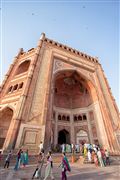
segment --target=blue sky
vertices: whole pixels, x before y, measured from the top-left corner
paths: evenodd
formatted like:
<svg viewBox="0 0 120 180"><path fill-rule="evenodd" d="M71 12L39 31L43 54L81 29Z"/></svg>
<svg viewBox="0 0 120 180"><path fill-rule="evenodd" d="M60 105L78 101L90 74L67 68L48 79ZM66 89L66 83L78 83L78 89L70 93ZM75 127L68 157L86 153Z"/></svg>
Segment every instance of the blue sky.
<svg viewBox="0 0 120 180"><path fill-rule="evenodd" d="M108 79L114 97L115 97L117 104L119 104L120 98L119 91L120 93L119 80L119 32L119 0L103 0L91 1L89 0L85 1L76 0L72 1L68 0L57 1L36 1L20 0L22 1L14 0L1 0L1 10L0 8L1 16L1 26L0 30L1 36L0 52L1 64L1 79L3 80L4 76L17 53L19 48L23 47L25 51L36 46L38 41L40 37L41 32L45 32L47 37L55 40L70 46L86 53L92 56L98 57Z"/></svg>

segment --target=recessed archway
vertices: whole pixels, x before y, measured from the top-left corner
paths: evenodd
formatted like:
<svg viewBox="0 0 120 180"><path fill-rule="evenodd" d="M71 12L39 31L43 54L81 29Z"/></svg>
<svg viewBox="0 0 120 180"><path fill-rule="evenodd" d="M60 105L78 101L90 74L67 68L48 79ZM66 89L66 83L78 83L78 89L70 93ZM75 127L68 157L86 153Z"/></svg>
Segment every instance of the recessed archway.
<svg viewBox="0 0 120 180"><path fill-rule="evenodd" d="M70 136L69 132L64 129L58 132L58 144L70 144Z"/></svg>
<svg viewBox="0 0 120 180"><path fill-rule="evenodd" d="M7 107L1 111L0 112L0 148L2 148L4 144L4 142L6 138L9 127L13 116L13 110L11 108Z"/></svg>

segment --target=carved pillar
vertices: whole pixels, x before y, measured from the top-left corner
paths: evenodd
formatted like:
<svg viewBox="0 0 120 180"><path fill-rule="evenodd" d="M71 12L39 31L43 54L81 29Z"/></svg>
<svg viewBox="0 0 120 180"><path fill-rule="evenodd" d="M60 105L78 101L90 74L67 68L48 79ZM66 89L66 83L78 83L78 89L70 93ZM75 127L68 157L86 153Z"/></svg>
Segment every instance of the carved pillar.
<svg viewBox="0 0 120 180"><path fill-rule="evenodd" d="M93 140L92 131L91 127L90 120L89 112L86 113L87 117L87 121L89 134L90 143L93 144L94 143Z"/></svg>
<svg viewBox="0 0 120 180"><path fill-rule="evenodd" d="M70 131L71 135L71 143L75 144L75 139L76 139L75 135L74 126L73 114L71 112L70 117L70 129L71 133Z"/></svg>
<svg viewBox="0 0 120 180"><path fill-rule="evenodd" d="M58 112L55 112L55 125L54 138L54 145L55 147L58 143Z"/></svg>

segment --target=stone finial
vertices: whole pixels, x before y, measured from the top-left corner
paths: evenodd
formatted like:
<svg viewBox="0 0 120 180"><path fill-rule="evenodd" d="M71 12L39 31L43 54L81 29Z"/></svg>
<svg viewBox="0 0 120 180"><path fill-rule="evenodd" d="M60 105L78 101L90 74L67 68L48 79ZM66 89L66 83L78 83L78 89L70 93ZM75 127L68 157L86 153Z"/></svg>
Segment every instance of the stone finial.
<svg viewBox="0 0 120 180"><path fill-rule="evenodd" d="M42 33L41 34L40 40L44 40L45 38L45 33L44 32Z"/></svg>

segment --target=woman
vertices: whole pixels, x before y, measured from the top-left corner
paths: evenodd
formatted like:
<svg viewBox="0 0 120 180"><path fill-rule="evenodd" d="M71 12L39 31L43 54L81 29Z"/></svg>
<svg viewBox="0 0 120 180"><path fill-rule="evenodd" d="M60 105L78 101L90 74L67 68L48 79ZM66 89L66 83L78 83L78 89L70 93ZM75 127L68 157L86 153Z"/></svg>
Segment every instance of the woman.
<svg viewBox="0 0 120 180"><path fill-rule="evenodd" d="M45 171L45 176L44 180L45 180L50 176L52 180L54 179L52 171L53 167L53 163L51 155L51 151L49 151L47 158L47 163Z"/></svg>
<svg viewBox="0 0 120 180"><path fill-rule="evenodd" d="M22 149L20 149L17 154L16 163L14 169L14 170L18 170L20 166L21 157Z"/></svg>
<svg viewBox="0 0 120 180"><path fill-rule="evenodd" d="M62 167L62 180L67 180L66 170L67 171L71 171L71 169L67 158L64 152L62 155L63 156L61 165Z"/></svg>
<svg viewBox="0 0 120 180"><path fill-rule="evenodd" d="M32 179L34 179L34 177L37 178L41 178L41 174L42 168L44 161L44 151L42 152L40 152L38 158L38 163L36 168L33 174Z"/></svg>
<svg viewBox="0 0 120 180"><path fill-rule="evenodd" d="M98 167L98 160L96 152L94 155L94 162L96 167Z"/></svg>
<svg viewBox="0 0 120 180"><path fill-rule="evenodd" d="M28 148L25 153L24 151L24 160L23 164L24 166L28 165Z"/></svg>

